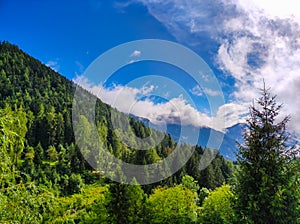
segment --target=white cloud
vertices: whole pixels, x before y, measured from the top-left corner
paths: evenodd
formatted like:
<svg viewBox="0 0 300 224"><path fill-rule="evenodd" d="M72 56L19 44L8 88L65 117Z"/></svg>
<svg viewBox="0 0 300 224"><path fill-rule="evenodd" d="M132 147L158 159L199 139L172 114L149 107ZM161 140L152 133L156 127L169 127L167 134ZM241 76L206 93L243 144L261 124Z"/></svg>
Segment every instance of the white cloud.
<svg viewBox="0 0 300 224"><path fill-rule="evenodd" d="M58 72L60 68L60 67L57 61L51 60L49 61L45 64L45 65L49 67L55 71Z"/></svg>
<svg viewBox="0 0 300 224"><path fill-rule="evenodd" d="M210 78L210 76L209 75L204 73L202 72L203 71L199 72L200 77L202 78L204 82L208 82Z"/></svg>
<svg viewBox="0 0 300 224"><path fill-rule="evenodd" d="M232 111L242 111L241 106L232 104L222 106L217 113L217 117L211 117L204 113L200 112L187 102L182 96L174 97L163 103L156 103L150 100L149 96L156 87L152 85L146 85L139 89L131 87L117 85L112 88L105 88L101 85L92 85L84 76L78 76L74 81L100 98L104 102L125 113L130 113L140 117L147 118L154 124L160 124L164 123L190 125L197 127L209 127L220 131L224 131L224 124L230 125L237 121L238 119ZM224 121L224 114L226 119Z"/></svg>
<svg viewBox="0 0 300 224"><path fill-rule="evenodd" d="M252 100L258 96L258 89L262 88L264 79L267 86L270 86L273 93L278 95L278 101L284 103L284 112L291 115L293 119L289 126L300 133L300 110L300 97L298 97L300 90L300 3L293 0L277 1L245 0L215 0L211 1L199 0L136 0L146 5L150 13L163 24L167 27L170 32L180 41L192 46L194 41L203 42L203 36L212 40L218 48L217 54L215 57L217 64L224 72L232 76L235 80L234 91L231 96L231 101L235 104L250 104ZM244 111L234 108L236 114L226 118L232 120L234 116L240 117Z"/></svg>
<svg viewBox="0 0 300 224"><path fill-rule="evenodd" d="M220 91L207 88L204 88L204 92L208 95L213 96L221 96L222 94Z"/></svg>
<svg viewBox="0 0 300 224"><path fill-rule="evenodd" d="M228 103L229 104L224 104L224 105L220 107L217 113L217 117L219 117L219 118L223 116L225 120L225 127L230 127L236 124L241 123L245 123L247 114L248 116L249 111L248 104L244 104Z"/></svg>
<svg viewBox="0 0 300 224"><path fill-rule="evenodd" d="M257 4L256 1L254 6L250 6L242 4L240 6L245 15L238 18L240 25L233 19L224 22L225 26L224 30L230 37L230 42L225 39L221 41L221 45L218 54L218 60L223 70L228 72L235 78L237 90L233 96L240 102L249 102L258 96L258 89L263 87L262 80L265 80L267 86L270 86L272 93L278 95L278 101L284 103L284 112L291 115L293 120L289 125L290 128L300 133L300 127L296 124L300 122L300 100L297 96L300 91L300 25L299 20L295 17L289 17L293 11L299 11L299 5L289 6L289 10L296 6L297 9L290 10L290 15L286 10L285 15L281 17L281 13L277 14L276 3L273 8L270 4ZM255 7L255 5L262 6L261 8ZM239 35L242 33L247 33L247 35Z"/></svg>
<svg viewBox="0 0 300 224"><path fill-rule="evenodd" d="M191 93L196 96L202 96L203 95L203 91L201 87L198 85L195 86L191 89L190 90Z"/></svg>
<svg viewBox="0 0 300 224"><path fill-rule="evenodd" d="M207 88L204 88L204 90L198 85L195 86L191 89L189 90L193 95L198 96L202 96L206 94L212 96L220 96L222 93L219 91Z"/></svg>
<svg viewBox="0 0 300 224"><path fill-rule="evenodd" d="M130 56L131 57L140 57L141 55L141 51L135 50L134 50Z"/></svg>
<svg viewBox="0 0 300 224"><path fill-rule="evenodd" d="M133 63L140 61L138 58L141 56L142 52L137 50L134 50L130 55L129 57L131 58L128 63L130 64Z"/></svg>
<svg viewBox="0 0 300 224"><path fill-rule="evenodd" d="M275 18L276 17L283 18L296 17L300 18L300 3L299 1L291 0L283 0L271 1L251 0L238 0L239 4L244 8L254 8L255 11L258 8L262 10L263 10L264 14L266 14L271 17Z"/></svg>

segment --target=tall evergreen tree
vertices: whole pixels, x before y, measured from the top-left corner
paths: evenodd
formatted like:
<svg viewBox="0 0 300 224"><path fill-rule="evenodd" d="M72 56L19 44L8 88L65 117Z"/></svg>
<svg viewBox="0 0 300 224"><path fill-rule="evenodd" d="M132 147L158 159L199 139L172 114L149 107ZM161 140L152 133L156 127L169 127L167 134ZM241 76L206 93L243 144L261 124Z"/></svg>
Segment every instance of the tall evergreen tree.
<svg viewBox="0 0 300 224"><path fill-rule="evenodd" d="M248 223L263 224L272 223L297 223L297 216L299 219L299 213L297 213L297 207L299 203L299 195L297 191L296 175L298 175L295 164L295 151L293 147L288 147L287 143L288 135L286 131L286 125L289 120L288 116L278 122L278 116L282 105L278 105L276 101L276 96L271 96L269 90L264 87L261 91L261 97L257 100L257 104L253 104L250 108L250 115L248 119L248 128L244 133L244 137L245 143L239 147L239 155L238 159L239 169L237 177L237 182L238 210L241 219Z"/></svg>
<svg viewBox="0 0 300 224"><path fill-rule="evenodd" d="M109 223L126 224L133 223L137 224L139 223L143 223L142 213L144 209L144 204L146 197L141 187L134 178L131 183L131 185L127 185L122 183L115 183L110 185L109 191L109 195L107 195L108 200L107 203L107 210L109 214Z"/></svg>

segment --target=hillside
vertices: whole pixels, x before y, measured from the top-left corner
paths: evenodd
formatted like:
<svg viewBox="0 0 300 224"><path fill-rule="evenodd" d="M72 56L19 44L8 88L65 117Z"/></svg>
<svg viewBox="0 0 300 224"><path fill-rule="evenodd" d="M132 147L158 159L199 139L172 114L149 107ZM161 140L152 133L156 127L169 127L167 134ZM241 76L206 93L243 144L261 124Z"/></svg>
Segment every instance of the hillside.
<svg viewBox="0 0 300 224"><path fill-rule="evenodd" d="M179 165L191 146L185 143L178 143L179 127L170 125L167 131L172 134L163 133L148 127L149 123L146 119L118 112L75 84L8 42L1 42L0 47L0 218L0 223L99 223L103 224L160 223L242 223L246 222L242 205L248 210L252 211L251 205L259 205L263 215L258 215L256 206L247 218L263 220L255 223L273 223L280 219L282 223L298 223L299 217L299 161L292 157L285 157L290 147L286 147L284 125L273 125L272 121L263 126L255 116L250 123L252 131L246 140L247 145L239 150L243 157L238 163L241 169L234 170L234 166L219 153L201 146L194 146L190 160L171 176L167 177L168 171ZM99 155L103 149L122 161L135 165L158 164L166 158L173 158L172 163L155 173L150 169L144 169L144 176L135 176L129 179L125 174L124 165L114 164ZM77 106L79 101L72 101L76 86L89 99L96 99L95 116L94 121L82 114L72 118L72 107ZM244 125L236 125L227 130L223 143L230 150L234 140L241 138L240 133ZM210 130L201 128L198 144L205 146ZM138 183L152 175L161 176L160 181L143 186ZM203 167L202 159L207 160L204 153L215 156L207 167ZM72 122L80 124L74 136ZM109 169L101 170L96 164L106 164ZM120 182L111 181L110 175L118 176ZM82 140L88 143L79 150L79 144ZM96 122L96 135L92 130L92 122ZM156 145L146 150L137 150L152 144ZM88 110L92 108L81 108L78 112ZM101 145L96 142L98 135L101 140ZM285 153L281 156L277 153L278 149ZM274 130L283 134L276 137ZM142 145L137 139L146 139ZM231 174L236 170L237 177ZM180 152L174 157L175 150Z"/></svg>
<svg viewBox="0 0 300 224"><path fill-rule="evenodd" d="M72 120L71 113L73 96L75 91L76 85L71 81L67 79L24 52L17 47L6 42L2 42L0 46L0 104L3 109L7 105L12 108L21 108L26 112L27 120L26 147L19 156L19 165L20 169L29 170L22 162L27 152L28 148L33 148L35 155L33 159L36 171L40 167L49 169L49 173L45 174L51 182L56 181L55 173L65 174L76 173L80 174L86 182L90 180L92 168L84 159L75 143L74 136L72 129ZM165 134L161 142L157 145L149 150L136 150L130 147L137 144L135 141L135 136L142 138L148 137L151 132L157 135L162 134L147 127L140 121L113 110L111 107L97 100L96 109L96 120L98 132L103 143L116 157L128 162L135 164L150 164L159 161L168 156L177 145L169 134ZM201 158L203 151L203 147L197 147L197 149L188 163L179 171L173 176L161 182L160 184L167 183L169 184L178 182L183 173L191 174L199 183L200 186L211 188L218 186L229 176L231 172L227 163L222 156L218 154L214 162L207 169L200 172L195 172ZM112 124L111 117L112 110L115 113L114 118L120 123L125 120L129 120L130 128L125 132L116 134ZM206 172L212 172L208 175L217 175L216 180L212 184L208 179ZM39 176L37 171L33 174ZM126 141L131 143L126 145ZM60 164L65 160L65 164ZM47 163L52 165L47 167ZM89 128L88 124L85 129ZM90 147L94 147L91 143Z"/></svg>

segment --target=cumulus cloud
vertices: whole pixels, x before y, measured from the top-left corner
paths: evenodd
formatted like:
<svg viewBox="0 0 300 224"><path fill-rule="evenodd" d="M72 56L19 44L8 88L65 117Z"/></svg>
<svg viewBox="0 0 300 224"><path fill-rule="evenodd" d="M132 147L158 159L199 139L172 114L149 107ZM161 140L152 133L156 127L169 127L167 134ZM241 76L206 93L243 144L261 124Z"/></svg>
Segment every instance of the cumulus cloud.
<svg viewBox="0 0 300 224"><path fill-rule="evenodd" d="M270 88L272 93L278 95L278 101L284 103L284 113L291 115L293 120L290 124L290 128L300 133L300 109L300 99L298 95L300 91L300 3L291 0L281 1L241 0L214 0L210 1L200 0L135 0L143 3L154 17L164 24L177 39L192 46L196 40L201 44L201 37L210 38L215 44L217 54L213 55L219 69L233 77L235 82L230 100L235 105L242 105L249 104L259 93L258 89L263 87L263 79ZM230 103L223 107L235 111L229 117L237 122L243 117L244 109L233 106ZM200 94L196 87L192 92Z"/></svg>
<svg viewBox="0 0 300 224"><path fill-rule="evenodd" d="M225 127L230 127L236 124L241 123L245 123L246 119L246 118L248 115L249 109L247 104L228 103L223 105L219 108L219 109L217 113L217 117L224 117L225 123Z"/></svg>
<svg viewBox="0 0 300 224"><path fill-rule="evenodd" d="M240 4L242 16L224 21L225 27L224 32L228 34L228 38L221 41L217 57L220 66L224 71L229 73L235 78L237 91L233 93L234 98L240 102L248 102L257 97L258 89L263 87L262 80L265 80L267 86L270 86L272 93L278 95L278 101L283 102L285 114L290 114L293 120L290 124L290 128L300 133L300 128L297 124L300 120L300 100L297 96L300 91L300 26L299 20L292 15L293 9L289 15L286 8L285 13L282 17L276 16L277 10L272 8L269 4L255 4L251 6ZM257 6L265 6L265 8L261 8Z"/></svg>
<svg viewBox="0 0 300 224"><path fill-rule="evenodd" d="M149 119L153 124L160 125L165 123L172 124L190 125L197 127L209 127L220 131L224 131L224 128L231 126L238 122L243 121L236 114L245 113L245 107L232 103L223 105L219 110L215 117L211 117L205 113L200 112L187 102L187 100L180 95L178 97L174 97L165 102L158 103L153 101L149 96L156 87L152 85L146 85L141 88L137 88L126 86L116 85L111 88L106 88L101 85L95 85L89 82L89 80L82 76L78 76L73 80L77 83L94 94L104 102L121 111L128 114L133 114L137 116Z"/></svg>

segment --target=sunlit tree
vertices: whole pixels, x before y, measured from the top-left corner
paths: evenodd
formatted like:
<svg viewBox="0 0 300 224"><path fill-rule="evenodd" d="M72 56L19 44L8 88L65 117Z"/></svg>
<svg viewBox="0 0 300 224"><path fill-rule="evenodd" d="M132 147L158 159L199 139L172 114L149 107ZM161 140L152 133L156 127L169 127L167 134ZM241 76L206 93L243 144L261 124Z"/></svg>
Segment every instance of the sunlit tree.
<svg viewBox="0 0 300 224"><path fill-rule="evenodd" d="M261 97L250 108L250 115L247 121L248 127L244 134L245 143L239 147L239 157L238 159L239 169L237 177L237 186L236 190L238 198L238 209L242 220L248 223L253 223L257 224L264 223L297 223L297 218L299 214L296 209L299 203L299 188L296 181L298 173L295 165L295 149L287 145L288 134L286 130L286 125L289 120L288 116L279 121L279 114L282 106L277 104L275 96L271 96L270 92L264 87L261 91Z"/></svg>

